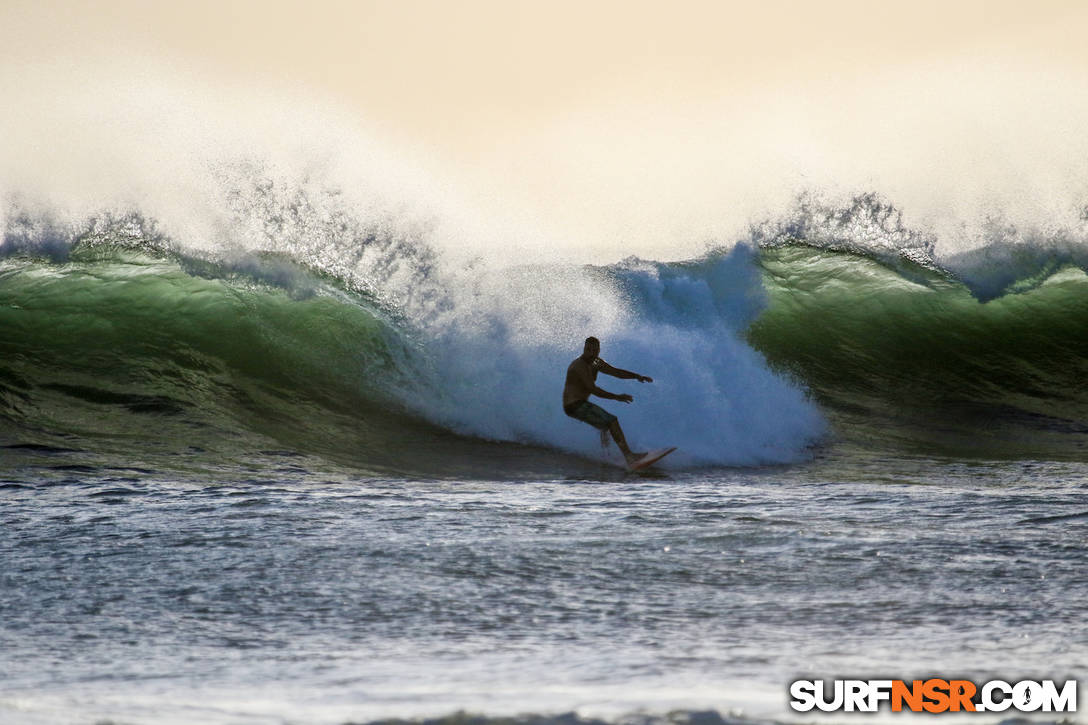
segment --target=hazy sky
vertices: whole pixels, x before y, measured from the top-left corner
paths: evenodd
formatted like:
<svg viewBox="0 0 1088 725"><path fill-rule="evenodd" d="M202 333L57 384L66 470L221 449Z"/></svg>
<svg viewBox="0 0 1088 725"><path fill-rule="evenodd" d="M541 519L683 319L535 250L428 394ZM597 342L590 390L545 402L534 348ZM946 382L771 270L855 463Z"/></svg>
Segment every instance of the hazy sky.
<svg viewBox="0 0 1088 725"><path fill-rule="evenodd" d="M1039 56L1071 64L1088 64L1088 4L1081 1L967 0L804 0L760 2L599 0L350 1L209 0L163 3L140 0L4 0L0 8L4 63L75 53L93 58L122 52L147 53L220 76L302 86L338 99L369 118L454 153L473 152L494 136L545 123L567 110L615 100L716 99L776 84L864 74L893 64L982 53Z"/></svg>
<svg viewBox="0 0 1088 725"><path fill-rule="evenodd" d="M949 136L936 143L955 149L974 138L973 120L1001 118L1000 128L981 129L984 134L1018 143L1031 127L1009 125L1042 101L1021 99L1058 83L1057 99L1068 98L1088 87L1088 2L979 0L686 2L473 0L469 2L210 0L162 3L145 0L0 0L0 61L9 75L60 57L88 65L115 57L147 57L210 80L298 90L340 107L423 156L474 180L482 197L502 192L567 233L577 226L592 235L637 237L649 225L653 235L709 236L717 229L716 207L752 208L742 196L766 193L767 181L747 186L737 167L769 177L791 169L803 177L813 163L834 174L881 180L921 162L917 154L935 147L914 116L920 105L948 118ZM679 188L670 206L690 207L676 224L646 209ZM960 162L958 174L989 154L982 148ZM888 148L905 141L907 155L892 159ZM959 91L982 98L967 109ZM723 165L733 168L729 183L718 178Z"/></svg>

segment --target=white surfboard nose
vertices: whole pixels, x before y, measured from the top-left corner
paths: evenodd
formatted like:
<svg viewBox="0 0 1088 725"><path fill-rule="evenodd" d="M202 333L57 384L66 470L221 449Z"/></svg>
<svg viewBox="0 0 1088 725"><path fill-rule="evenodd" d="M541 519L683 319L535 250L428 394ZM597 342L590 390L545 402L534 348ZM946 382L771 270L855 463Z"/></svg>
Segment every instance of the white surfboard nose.
<svg viewBox="0 0 1088 725"><path fill-rule="evenodd" d="M669 447L652 450L640 458L633 462L628 464L628 471L635 471L643 469L649 466L663 458L677 449L676 447Z"/></svg>

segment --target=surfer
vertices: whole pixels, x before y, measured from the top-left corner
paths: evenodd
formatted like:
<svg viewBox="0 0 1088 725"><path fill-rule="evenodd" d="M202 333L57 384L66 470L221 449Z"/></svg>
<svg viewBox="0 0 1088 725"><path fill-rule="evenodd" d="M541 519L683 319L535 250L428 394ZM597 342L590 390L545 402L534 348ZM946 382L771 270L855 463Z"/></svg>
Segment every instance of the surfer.
<svg viewBox="0 0 1088 725"><path fill-rule="evenodd" d="M596 377L599 372L622 379L636 379L642 383L653 382L653 378L613 367L598 357L600 350L600 341L593 336L585 340L583 353L568 366L563 394L563 409L568 416L587 423L600 430L602 446L607 446L607 436L609 432L629 464L643 457L646 453L631 451L616 417L588 400L590 395L616 400L625 403L632 403L633 397L628 394L613 394L596 386Z"/></svg>

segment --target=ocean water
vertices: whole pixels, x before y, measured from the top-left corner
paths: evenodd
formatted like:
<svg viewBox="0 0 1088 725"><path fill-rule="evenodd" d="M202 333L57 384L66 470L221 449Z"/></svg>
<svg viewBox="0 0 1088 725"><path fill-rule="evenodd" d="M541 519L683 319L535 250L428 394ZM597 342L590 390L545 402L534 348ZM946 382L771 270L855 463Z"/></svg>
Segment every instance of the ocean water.
<svg viewBox="0 0 1088 725"><path fill-rule="evenodd" d="M342 197L245 167L224 177L222 239L202 245L139 209L72 218L9 198L0 261L0 717L4 723L342 723L437 718L445 722L516 717L528 722L810 722L787 707L789 681L843 677L1082 678L1088 663L1088 462L1088 337L1088 262L1081 228L1056 230L1046 238L1001 238L951 256L874 194L832 207L801 198L794 209L695 259L667 262L631 257L611 265L450 263L432 243L433 228L359 212ZM634 405L609 404L636 446L678 445L679 451L648 472L628 475L592 430L562 416L562 372L591 333L610 362L655 377L653 385L601 379L602 387L635 395Z"/></svg>

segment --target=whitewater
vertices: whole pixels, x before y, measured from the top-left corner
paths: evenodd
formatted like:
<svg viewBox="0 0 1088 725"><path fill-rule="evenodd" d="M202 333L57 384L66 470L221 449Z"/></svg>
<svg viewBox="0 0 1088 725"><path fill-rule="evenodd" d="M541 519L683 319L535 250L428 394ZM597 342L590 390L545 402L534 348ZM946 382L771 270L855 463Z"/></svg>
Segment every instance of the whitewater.
<svg viewBox="0 0 1088 725"><path fill-rule="evenodd" d="M911 208L880 188L804 189L691 254L655 255L637 247L605 260L574 254L544 232L489 216L373 138L327 117L252 112L191 117L159 113L186 97L144 87L105 105L98 87L57 97L49 144L39 124L5 120L0 313L0 721L16 723L354 723L398 720L639 723L810 722L787 707L789 681L846 677L1079 678L1088 664L1084 619L1088 468L1088 341L1088 223L1080 212L1024 220L994 215L957 226L913 223ZM655 378L651 385L601 379L602 388L635 395L632 406L606 402L636 446L678 445L679 451L642 476L627 474L593 430L562 415L562 374L589 334L601 339L604 359Z"/></svg>

